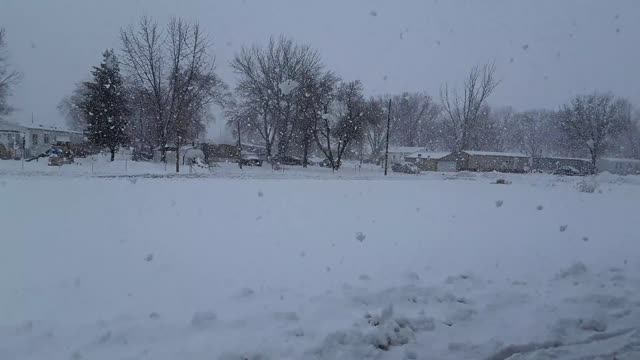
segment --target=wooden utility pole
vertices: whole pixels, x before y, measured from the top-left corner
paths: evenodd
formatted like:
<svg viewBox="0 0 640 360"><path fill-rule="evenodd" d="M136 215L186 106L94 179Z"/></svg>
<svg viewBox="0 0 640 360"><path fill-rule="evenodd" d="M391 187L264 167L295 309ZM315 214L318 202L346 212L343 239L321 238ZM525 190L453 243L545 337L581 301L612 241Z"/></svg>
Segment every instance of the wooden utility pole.
<svg viewBox="0 0 640 360"><path fill-rule="evenodd" d="M385 160L385 164L384 175L387 176L388 170L388 159L389 145L390 125L391 104L391 99L389 99L388 108L387 130L386 137L386 141Z"/></svg>
<svg viewBox="0 0 640 360"><path fill-rule="evenodd" d="M238 119L237 123L238 141L238 154L239 158L238 159L238 163L241 170L242 168L242 152L241 137L240 126L240 122Z"/></svg>

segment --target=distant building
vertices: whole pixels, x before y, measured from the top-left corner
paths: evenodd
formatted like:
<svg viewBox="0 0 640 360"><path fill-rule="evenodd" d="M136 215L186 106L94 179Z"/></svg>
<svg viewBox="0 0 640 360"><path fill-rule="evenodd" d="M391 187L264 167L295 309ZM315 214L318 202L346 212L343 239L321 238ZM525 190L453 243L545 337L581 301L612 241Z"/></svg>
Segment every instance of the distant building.
<svg viewBox="0 0 640 360"><path fill-rule="evenodd" d="M438 161L444 157L450 154L450 152L430 152L421 150L408 155L404 158L406 162L414 163L422 171L438 171Z"/></svg>
<svg viewBox="0 0 640 360"><path fill-rule="evenodd" d="M636 159L614 158L600 158L596 163L598 171L601 172L607 171L613 174L623 175L636 174L640 174L640 160Z"/></svg>
<svg viewBox="0 0 640 360"><path fill-rule="evenodd" d="M389 146L388 158L389 164L404 162L406 156L410 155L419 151L426 151L424 147L413 147L393 146ZM385 159L385 155L383 150L383 152L379 159L383 163Z"/></svg>
<svg viewBox="0 0 640 360"><path fill-rule="evenodd" d="M507 172L527 172L530 168L530 158L526 155L519 153L496 152L480 151L462 151L455 152L443 157L438 160L438 171L469 171L488 172L492 171Z"/></svg>
<svg viewBox="0 0 640 360"><path fill-rule="evenodd" d="M591 171L591 161L586 159L577 158L559 157L542 157L538 158L533 158L533 169L545 172L552 172L563 167L569 166L576 169L581 173L586 174Z"/></svg>
<svg viewBox="0 0 640 360"><path fill-rule="evenodd" d="M0 121L0 143L8 150L12 152L14 158L19 158L23 156L29 157L37 155L47 150L53 145L61 143L78 144L83 142L85 137L82 132L67 130L55 127L35 126L23 126L4 121ZM26 154L22 154L22 146L23 140Z"/></svg>

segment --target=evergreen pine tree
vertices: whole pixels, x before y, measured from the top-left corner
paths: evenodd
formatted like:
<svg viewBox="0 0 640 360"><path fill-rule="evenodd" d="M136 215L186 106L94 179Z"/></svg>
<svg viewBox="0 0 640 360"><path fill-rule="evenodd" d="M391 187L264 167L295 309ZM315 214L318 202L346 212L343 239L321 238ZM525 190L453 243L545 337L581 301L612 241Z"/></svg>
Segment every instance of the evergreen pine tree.
<svg viewBox="0 0 640 360"><path fill-rule="evenodd" d="M106 50L103 54L103 62L92 71L93 80L84 84L87 90L82 106L88 127L87 132L88 141L101 148L108 148L111 154L111 161L114 161L115 153L119 147L127 143L128 110L123 82L120 72L118 62L113 50Z"/></svg>

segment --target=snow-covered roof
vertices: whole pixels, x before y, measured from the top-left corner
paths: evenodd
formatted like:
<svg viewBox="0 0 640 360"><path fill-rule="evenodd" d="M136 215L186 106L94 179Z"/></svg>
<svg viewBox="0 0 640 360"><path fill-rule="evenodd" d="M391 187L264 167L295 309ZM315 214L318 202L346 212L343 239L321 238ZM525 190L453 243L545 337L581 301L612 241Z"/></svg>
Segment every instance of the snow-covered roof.
<svg viewBox="0 0 640 360"><path fill-rule="evenodd" d="M200 141L200 143L210 145L224 145L237 146L238 143L237 140L232 140L224 141L226 140L221 141L217 141L209 139L205 139ZM245 147L249 147L263 149L267 149L264 145L242 142L241 146Z"/></svg>
<svg viewBox="0 0 640 360"><path fill-rule="evenodd" d="M485 156L493 156L514 157L523 157L527 158L530 157L526 155L521 153L502 152L480 151L467 151L465 150L464 152L470 155Z"/></svg>
<svg viewBox="0 0 640 360"><path fill-rule="evenodd" d="M40 130L56 132L62 132L74 134L83 134L82 132L78 131L76 131L55 127L39 125L33 125L29 126L25 126L25 128L33 130Z"/></svg>
<svg viewBox="0 0 640 360"><path fill-rule="evenodd" d="M425 147L415 147L395 146L390 146L389 149L389 153L401 153L410 154L418 151L425 150Z"/></svg>
<svg viewBox="0 0 640 360"><path fill-rule="evenodd" d="M585 161L590 162L590 160L585 158L568 157L556 156L550 155L546 155L541 157L542 159L561 160L566 160Z"/></svg>
<svg viewBox="0 0 640 360"><path fill-rule="evenodd" d="M414 158L431 159L439 159L446 156L450 154L450 152L433 152L423 151L419 151L408 155L404 157L414 159Z"/></svg>
<svg viewBox="0 0 640 360"><path fill-rule="evenodd" d="M0 131L17 132L22 132L26 129L25 128L19 125L4 121L0 121Z"/></svg>
<svg viewBox="0 0 640 360"><path fill-rule="evenodd" d="M628 163L633 163L640 164L640 160L636 159L624 158L601 158L601 160L609 161L609 162Z"/></svg>

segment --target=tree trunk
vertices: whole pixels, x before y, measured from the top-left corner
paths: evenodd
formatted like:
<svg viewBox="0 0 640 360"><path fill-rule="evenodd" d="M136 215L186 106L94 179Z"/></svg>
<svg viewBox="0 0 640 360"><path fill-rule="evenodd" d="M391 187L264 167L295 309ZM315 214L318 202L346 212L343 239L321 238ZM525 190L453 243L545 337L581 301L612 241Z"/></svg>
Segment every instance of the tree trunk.
<svg viewBox="0 0 640 360"><path fill-rule="evenodd" d="M592 174L596 174L597 172L597 157L595 152L592 152L591 157L591 172Z"/></svg>
<svg viewBox="0 0 640 360"><path fill-rule="evenodd" d="M266 141L265 144L266 156L268 161L271 161L272 155L271 147L272 145L270 141Z"/></svg>
<svg viewBox="0 0 640 360"><path fill-rule="evenodd" d="M112 163L115 159L115 148L110 148L111 158Z"/></svg>
<svg viewBox="0 0 640 360"><path fill-rule="evenodd" d="M177 135L176 154L176 173L179 173L180 169L180 137L181 136Z"/></svg>
<svg viewBox="0 0 640 360"><path fill-rule="evenodd" d="M308 152L309 144L310 142L308 133L305 133L303 147L303 166L305 169L308 165Z"/></svg>
<svg viewBox="0 0 640 360"><path fill-rule="evenodd" d="M160 152L161 156L160 158L161 162L165 163L167 162L166 155L166 147L163 145L161 145Z"/></svg>

